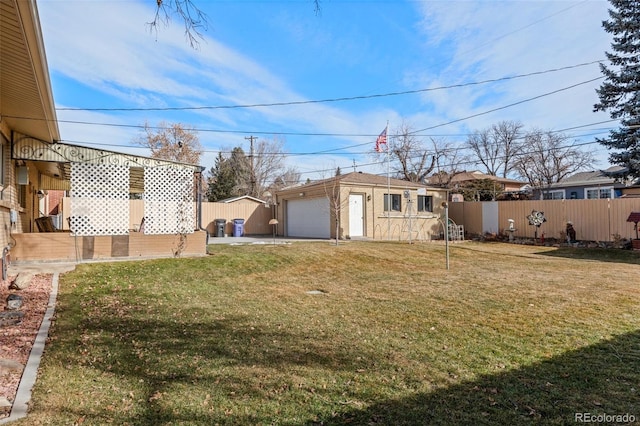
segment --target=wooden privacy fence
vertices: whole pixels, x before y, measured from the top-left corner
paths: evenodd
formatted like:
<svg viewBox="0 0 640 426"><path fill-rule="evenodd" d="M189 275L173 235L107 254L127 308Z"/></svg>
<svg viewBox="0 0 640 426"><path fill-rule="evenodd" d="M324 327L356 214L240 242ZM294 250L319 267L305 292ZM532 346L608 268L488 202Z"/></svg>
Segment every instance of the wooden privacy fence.
<svg viewBox="0 0 640 426"><path fill-rule="evenodd" d="M244 227L244 233L248 235L269 235L273 233L272 225L269 225L269 220L273 218L273 212L271 207L267 207L263 204L252 201L246 201L242 200L231 203L208 202L202 203L202 226L207 229L210 235L214 235L215 229L215 219L224 219L227 221L225 231L226 234L231 235L233 227L233 219L241 218L245 220Z"/></svg>
<svg viewBox="0 0 640 426"><path fill-rule="evenodd" d="M635 235L634 224L626 221L632 211L640 212L640 198L626 199L564 200L545 200L482 202L470 202L450 203L449 216L458 224L463 224L467 233L472 235L489 233L504 234L509 225L509 219L514 220L514 237L533 238L536 230L535 226L530 225L527 217L535 210L543 212L546 220L538 229L537 236L541 237L543 233L546 238L560 238L565 229L568 221L572 221L578 240L597 241L613 241L617 235L623 238L634 239Z"/></svg>
<svg viewBox="0 0 640 426"><path fill-rule="evenodd" d="M273 231L272 227L268 223L272 217L272 207L266 207L264 204L249 200L242 200L231 203L207 202L202 202L202 227L206 229L210 235L214 235L215 231L215 219L226 219L225 234L232 235L233 231L233 219L244 219L244 233L247 235L271 235ZM129 230L137 231L144 216L144 200L130 200L129 211ZM65 197L61 204L62 216L61 224L63 230L69 230L68 219L71 210L70 205L72 199ZM197 216L197 206L194 202L194 211ZM197 225L197 217L195 222Z"/></svg>

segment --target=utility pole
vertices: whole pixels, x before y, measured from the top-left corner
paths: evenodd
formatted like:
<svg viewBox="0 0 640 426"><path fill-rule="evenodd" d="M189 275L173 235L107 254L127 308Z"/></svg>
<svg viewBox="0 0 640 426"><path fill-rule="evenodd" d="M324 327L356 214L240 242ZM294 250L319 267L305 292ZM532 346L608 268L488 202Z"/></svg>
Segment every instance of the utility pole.
<svg viewBox="0 0 640 426"><path fill-rule="evenodd" d="M254 166L254 146L253 142L258 138L252 135L244 139L250 141L250 152L249 156L250 160L250 195L255 197L255 184L256 182Z"/></svg>

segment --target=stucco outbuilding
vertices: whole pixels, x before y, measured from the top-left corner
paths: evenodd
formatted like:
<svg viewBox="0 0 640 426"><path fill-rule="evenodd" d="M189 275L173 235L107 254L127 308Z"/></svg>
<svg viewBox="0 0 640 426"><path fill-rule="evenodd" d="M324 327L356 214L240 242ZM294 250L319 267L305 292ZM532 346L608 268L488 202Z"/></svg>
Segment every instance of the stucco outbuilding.
<svg viewBox="0 0 640 426"><path fill-rule="evenodd" d="M360 172L354 172L315 182L286 188L277 192L275 196L279 235L291 237L338 239L366 238L381 240L428 240L441 236L443 213L442 203L447 200L447 189L429 187L422 184Z"/></svg>

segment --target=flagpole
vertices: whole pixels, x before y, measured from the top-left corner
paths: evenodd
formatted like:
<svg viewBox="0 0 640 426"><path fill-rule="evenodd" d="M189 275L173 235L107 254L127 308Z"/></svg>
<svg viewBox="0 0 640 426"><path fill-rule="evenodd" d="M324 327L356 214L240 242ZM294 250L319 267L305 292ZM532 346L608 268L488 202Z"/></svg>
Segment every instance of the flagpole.
<svg viewBox="0 0 640 426"><path fill-rule="evenodd" d="M390 217L392 209L391 203L390 184L390 148L389 150L390 142L390 137L388 131L389 122L387 119L387 124L385 130L387 137L387 145L386 143L387 151L387 199L388 209L387 214L388 232L388 236L387 240L391 240L391 226Z"/></svg>

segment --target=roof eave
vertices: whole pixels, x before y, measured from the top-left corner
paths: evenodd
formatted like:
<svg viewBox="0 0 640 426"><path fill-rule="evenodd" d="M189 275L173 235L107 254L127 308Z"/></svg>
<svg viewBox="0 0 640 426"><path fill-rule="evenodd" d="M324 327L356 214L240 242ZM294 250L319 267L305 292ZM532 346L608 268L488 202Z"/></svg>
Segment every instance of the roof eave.
<svg viewBox="0 0 640 426"><path fill-rule="evenodd" d="M21 110L22 105L16 105L14 114L7 114L6 110L0 112L6 114L3 118L11 128L49 142L58 141L60 137L55 107L42 34L37 7L36 0L11 0L4 5L13 8L15 14L2 15L2 20L10 20L19 31L15 40L22 40L10 46L5 46L6 49L15 48L23 53L12 58L20 58L20 66L31 70L31 75L17 75L8 71L17 64L7 60L4 64L6 68L2 76L4 85L17 87L22 86L29 89L24 91L33 94L30 99L25 99L25 105L30 102L34 105L39 105L37 113L31 110L27 113ZM3 104L9 101L15 106L15 100L3 98ZM0 58L4 62L5 58Z"/></svg>

